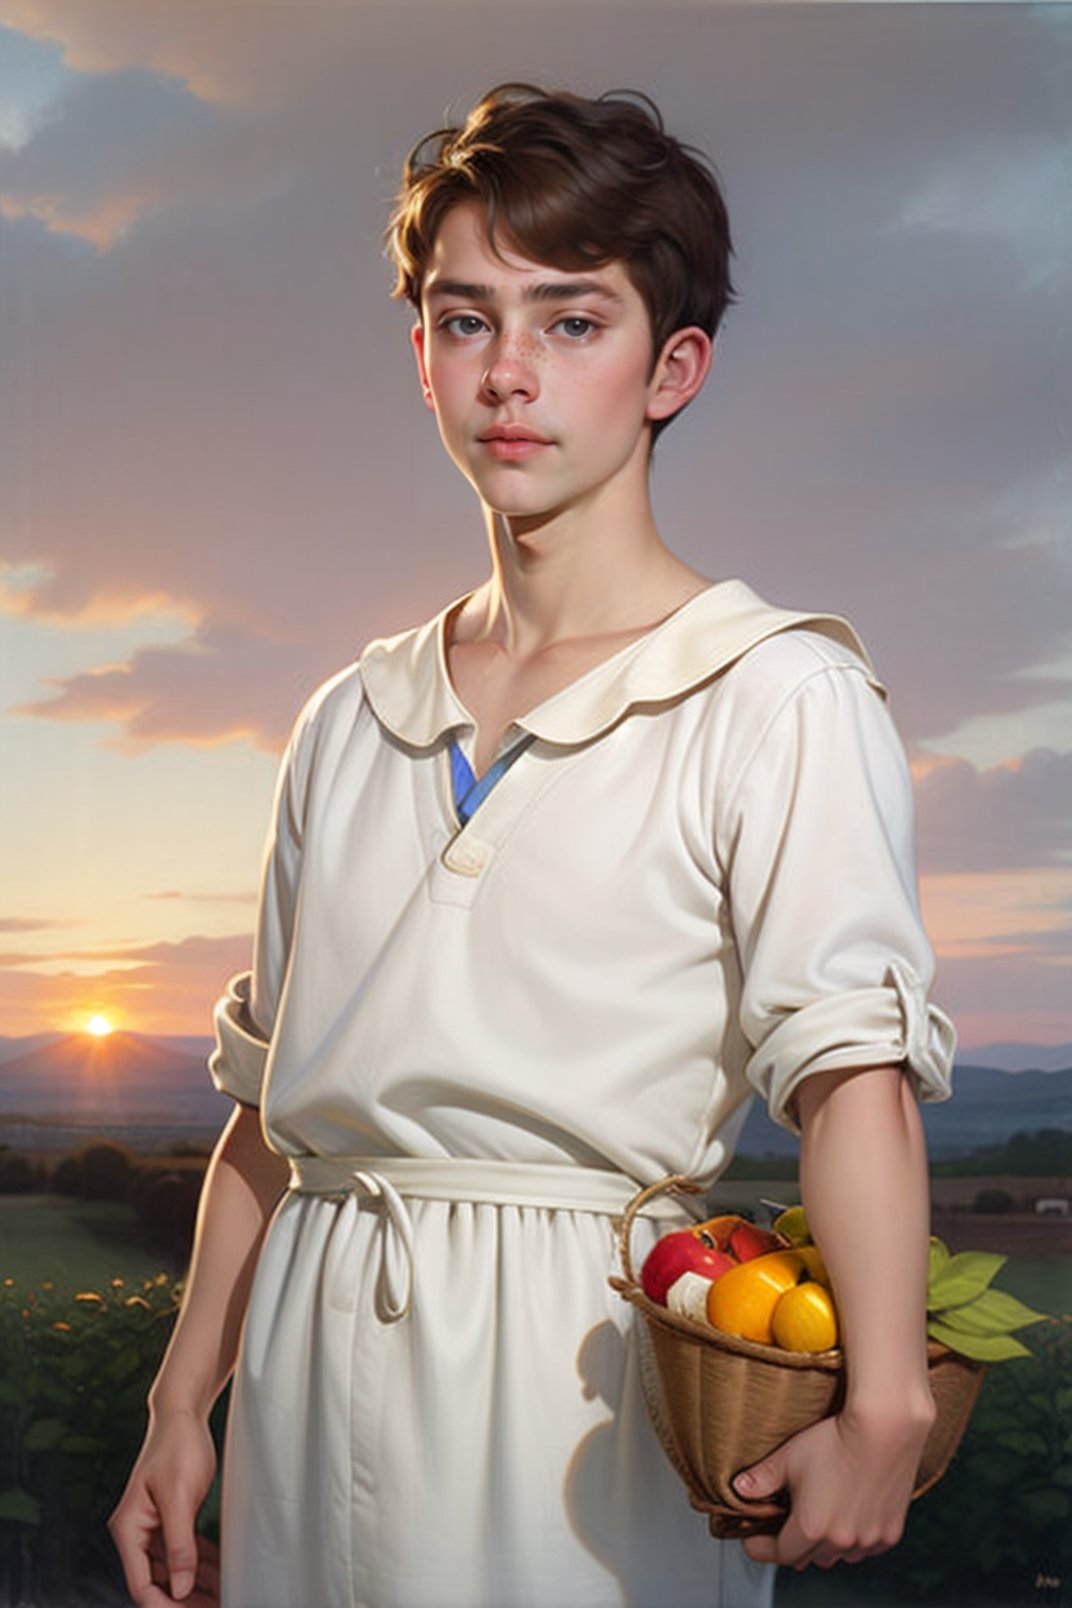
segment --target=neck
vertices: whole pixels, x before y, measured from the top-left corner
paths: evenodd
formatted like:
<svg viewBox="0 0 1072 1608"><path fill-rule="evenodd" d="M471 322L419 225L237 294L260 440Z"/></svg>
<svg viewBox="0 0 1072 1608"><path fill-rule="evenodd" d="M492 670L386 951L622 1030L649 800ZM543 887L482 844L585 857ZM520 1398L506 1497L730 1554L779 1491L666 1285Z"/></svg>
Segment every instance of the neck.
<svg viewBox="0 0 1072 1608"><path fill-rule="evenodd" d="M514 519L484 508L492 565L491 579L471 598L467 636L493 641L512 655L524 656L557 642L642 630L658 621L709 583L672 554L659 535L647 495L623 509L602 509L596 517L574 508L538 521Z"/></svg>

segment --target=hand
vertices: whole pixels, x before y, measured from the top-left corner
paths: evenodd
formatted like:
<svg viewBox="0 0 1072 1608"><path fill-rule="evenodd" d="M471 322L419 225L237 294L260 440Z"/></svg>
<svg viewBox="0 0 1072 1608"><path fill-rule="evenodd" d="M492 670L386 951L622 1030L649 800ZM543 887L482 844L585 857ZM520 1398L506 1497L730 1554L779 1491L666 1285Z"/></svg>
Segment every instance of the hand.
<svg viewBox="0 0 1072 1608"><path fill-rule="evenodd" d="M863 1423L845 1412L817 1423L793 1437L768 1457L736 1477L733 1485L741 1497L765 1501L779 1491L788 1490L792 1502L779 1534L752 1537L744 1543L746 1553L755 1561L771 1562L800 1570L812 1564L825 1569L840 1561L854 1562L889 1549L899 1542L922 1451L933 1415L923 1412L918 1419Z"/></svg>
<svg viewBox="0 0 1072 1608"><path fill-rule="evenodd" d="M188 1595L181 1599L182 1608L219 1608L219 1548L206 1537L197 1534L195 1539L197 1558L194 1586ZM162 1588L167 1587L169 1574L165 1547L159 1531L150 1544L150 1561L154 1586ZM162 1600L167 1603L176 1600L164 1590ZM146 1602L151 1603L153 1599L146 1598Z"/></svg>
<svg viewBox="0 0 1072 1608"><path fill-rule="evenodd" d="M216 1463L215 1449L207 1423L188 1412L178 1412L153 1421L123 1495L107 1525L122 1561L128 1590L138 1608L171 1608L178 1602L190 1608L214 1608L218 1601L218 1576L215 1547L194 1533L195 1518L212 1482Z"/></svg>

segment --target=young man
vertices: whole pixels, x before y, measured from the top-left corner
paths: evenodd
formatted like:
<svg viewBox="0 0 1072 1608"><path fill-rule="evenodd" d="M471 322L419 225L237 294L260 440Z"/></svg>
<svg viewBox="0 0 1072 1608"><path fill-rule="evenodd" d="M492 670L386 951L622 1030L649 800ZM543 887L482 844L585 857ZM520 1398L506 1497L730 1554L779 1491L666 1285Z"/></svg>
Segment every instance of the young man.
<svg viewBox="0 0 1072 1608"><path fill-rule="evenodd" d="M306 707L285 756L266 861L254 966L221 1003L215 1077L240 1102L209 1169L187 1299L151 1399L150 1433L112 1527L141 1608L198 1599L193 1521L214 1467L206 1417L241 1348L224 1464L224 1608L746 1608L770 1601L773 1563L826 1566L881 1550L896 1541L932 1413L925 1363L926 1167L915 1097L947 1093L952 1030L925 998L932 962L916 911L907 771L872 670L845 622L771 609L738 581L711 582L674 557L655 528L648 483L652 438L701 390L730 286L726 212L712 175L635 99L588 100L514 85L485 96L463 128L430 137L411 158L391 233L400 286L419 314L413 337L421 383L448 451L479 495L490 552L490 579L419 630L372 645ZM749 1498L788 1490L790 1513L777 1537L715 1544L660 1451L644 1415L631 1310L609 1291L616 1216L639 1185L679 1171L710 1180L726 1164L752 1088L802 1134L802 1194L837 1292L849 1369L845 1407L740 1478ZM646 1221L638 1255L663 1225Z"/></svg>

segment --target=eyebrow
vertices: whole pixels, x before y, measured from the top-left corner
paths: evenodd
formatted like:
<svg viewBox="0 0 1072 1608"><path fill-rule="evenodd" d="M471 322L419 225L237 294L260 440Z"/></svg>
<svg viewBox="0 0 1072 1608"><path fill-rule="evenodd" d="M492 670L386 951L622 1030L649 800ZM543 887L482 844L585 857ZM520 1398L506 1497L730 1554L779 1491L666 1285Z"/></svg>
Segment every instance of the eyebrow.
<svg viewBox="0 0 1072 1608"><path fill-rule="evenodd" d="M608 301L621 301L621 295L598 281L590 279L544 282L528 286L522 293L522 299L528 303L554 303L596 297ZM498 298L497 292L489 285L450 279L432 280L427 286L425 293L428 298L447 298L473 302L495 302Z"/></svg>

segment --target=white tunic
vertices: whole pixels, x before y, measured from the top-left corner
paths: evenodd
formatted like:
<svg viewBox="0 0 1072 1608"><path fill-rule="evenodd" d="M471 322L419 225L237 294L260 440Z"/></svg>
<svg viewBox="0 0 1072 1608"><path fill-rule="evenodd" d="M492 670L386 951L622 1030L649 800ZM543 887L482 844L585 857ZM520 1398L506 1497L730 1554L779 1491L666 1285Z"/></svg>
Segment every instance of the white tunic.
<svg viewBox="0 0 1072 1608"><path fill-rule="evenodd" d="M606 1284L614 1263L613 1216L637 1186L676 1171L712 1179L728 1162L753 1089L781 1122L799 1080L820 1069L905 1062L924 1098L948 1094L953 1029L926 997L933 966L915 900L910 781L880 688L845 622L772 610L738 581L709 587L653 631L521 718L502 740L534 739L461 829L452 808L448 743L455 736L471 756L474 725L448 680L444 613L421 629L373 645L306 706L284 759L266 859L252 979L237 979L218 1010L217 1084L261 1109L269 1141L299 1162L304 1186L288 1194L269 1231L251 1299L231 1412L224 1489L224 1604L226 1608L748 1608L770 1601L771 1571L752 1566L737 1545L713 1543L649 1430L639 1392L632 1311ZM637 1257L657 1230L650 1222L638 1230Z"/></svg>

